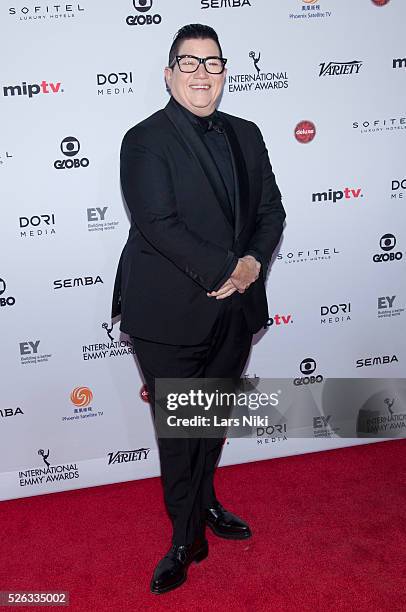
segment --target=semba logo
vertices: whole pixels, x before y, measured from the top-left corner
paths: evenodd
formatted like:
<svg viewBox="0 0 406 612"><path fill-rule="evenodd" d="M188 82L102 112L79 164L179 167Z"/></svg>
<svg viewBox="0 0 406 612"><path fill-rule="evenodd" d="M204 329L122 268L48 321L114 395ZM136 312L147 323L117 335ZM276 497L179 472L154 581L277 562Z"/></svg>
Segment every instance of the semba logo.
<svg viewBox="0 0 406 612"><path fill-rule="evenodd" d="M129 15L126 19L126 23L131 26L138 25L142 26L145 25L149 25L153 24L158 25L161 23L162 19L161 15L157 14L147 14L151 9L153 4L153 0L133 0L133 5L138 14L134 15Z"/></svg>
<svg viewBox="0 0 406 612"><path fill-rule="evenodd" d="M64 91L61 87L61 82L55 82L57 83L49 82L49 83L44 80L39 84L28 84L24 81L21 85L13 85L3 86L3 95L6 97L23 96L27 96L31 98L36 95L41 94L56 94Z"/></svg>

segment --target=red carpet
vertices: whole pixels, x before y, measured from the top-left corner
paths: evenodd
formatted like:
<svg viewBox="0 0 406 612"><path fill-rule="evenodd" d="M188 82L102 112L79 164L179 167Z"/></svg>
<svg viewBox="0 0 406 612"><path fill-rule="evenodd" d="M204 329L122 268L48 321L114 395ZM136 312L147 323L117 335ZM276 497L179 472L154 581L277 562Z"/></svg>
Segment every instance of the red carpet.
<svg viewBox="0 0 406 612"><path fill-rule="evenodd" d="M398 440L283 458L223 468L217 470L217 493L224 506L248 519L255 536L248 542L223 541L209 533L209 557L200 564L190 566L187 584L167 595L149 594L149 582L154 566L169 546L170 526L164 513L160 482L157 478L9 501L1 503L1 557L0 590L70 590L71 603L67 610L74 611L120 612L142 610L202 611L213 610L296 612L335 611L406 611L406 531L405 524L406 491L405 462L406 440ZM45 610L49 607L24 607L18 610Z"/></svg>

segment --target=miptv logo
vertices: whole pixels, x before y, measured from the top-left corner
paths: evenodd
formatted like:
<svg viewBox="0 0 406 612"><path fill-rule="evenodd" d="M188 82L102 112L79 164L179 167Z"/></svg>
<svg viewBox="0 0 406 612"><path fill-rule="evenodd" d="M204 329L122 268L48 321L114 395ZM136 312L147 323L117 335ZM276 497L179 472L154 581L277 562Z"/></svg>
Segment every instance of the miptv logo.
<svg viewBox="0 0 406 612"><path fill-rule="evenodd" d="M70 397L71 401L75 406L80 407L85 407L89 405L93 398L93 394L90 388L86 387L77 387L71 392Z"/></svg>

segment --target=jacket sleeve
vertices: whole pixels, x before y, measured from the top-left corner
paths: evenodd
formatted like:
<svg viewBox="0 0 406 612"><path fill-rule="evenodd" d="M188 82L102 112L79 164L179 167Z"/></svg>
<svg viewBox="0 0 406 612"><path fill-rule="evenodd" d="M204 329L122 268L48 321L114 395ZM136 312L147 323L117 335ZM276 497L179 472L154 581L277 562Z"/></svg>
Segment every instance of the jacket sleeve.
<svg viewBox="0 0 406 612"><path fill-rule="evenodd" d="M151 150L137 139L130 131L124 137L121 148L120 163L120 172L122 191L134 222L145 239L158 251L207 291L217 290L230 275L238 263L238 259L233 252L203 238L197 233L189 228L178 215L168 164L162 156Z"/></svg>
<svg viewBox="0 0 406 612"><path fill-rule="evenodd" d="M258 255L265 276L269 262L282 234L283 228L283 223L286 216L285 210L282 204L282 199L280 191L277 185L268 154L262 135L258 127L254 123L260 142L260 162L262 170L262 194L257 213L256 228L254 233L245 251L246 254Z"/></svg>

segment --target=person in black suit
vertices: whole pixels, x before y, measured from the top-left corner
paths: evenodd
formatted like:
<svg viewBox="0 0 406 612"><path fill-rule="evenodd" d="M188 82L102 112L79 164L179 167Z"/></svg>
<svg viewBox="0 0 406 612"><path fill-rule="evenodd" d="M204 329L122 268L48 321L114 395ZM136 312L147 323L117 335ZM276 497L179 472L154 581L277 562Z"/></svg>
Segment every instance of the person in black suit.
<svg viewBox="0 0 406 612"><path fill-rule="evenodd" d="M171 47L165 77L171 98L165 107L130 129L123 138L121 149L121 186L131 217L129 236L120 258L114 288L112 316L121 315L121 330L131 336L137 358L148 388L150 404L154 409L155 378L238 378L242 375L254 334L264 326L269 316L265 287L267 266L282 234L285 211L260 130L254 123L216 110L226 78L226 63L216 32L208 26L192 23L178 30ZM151 585L152 593L164 593L179 586L186 580L189 563L203 560L208 554L205 526L209 526L217 536L230 539L243 539L251 536L250 528L244 521L224 508L217 499L213 484L214 471L221 452L223 438L160 438L158 442L165 503L173 525L172 546L154 570Z"/></svg>

